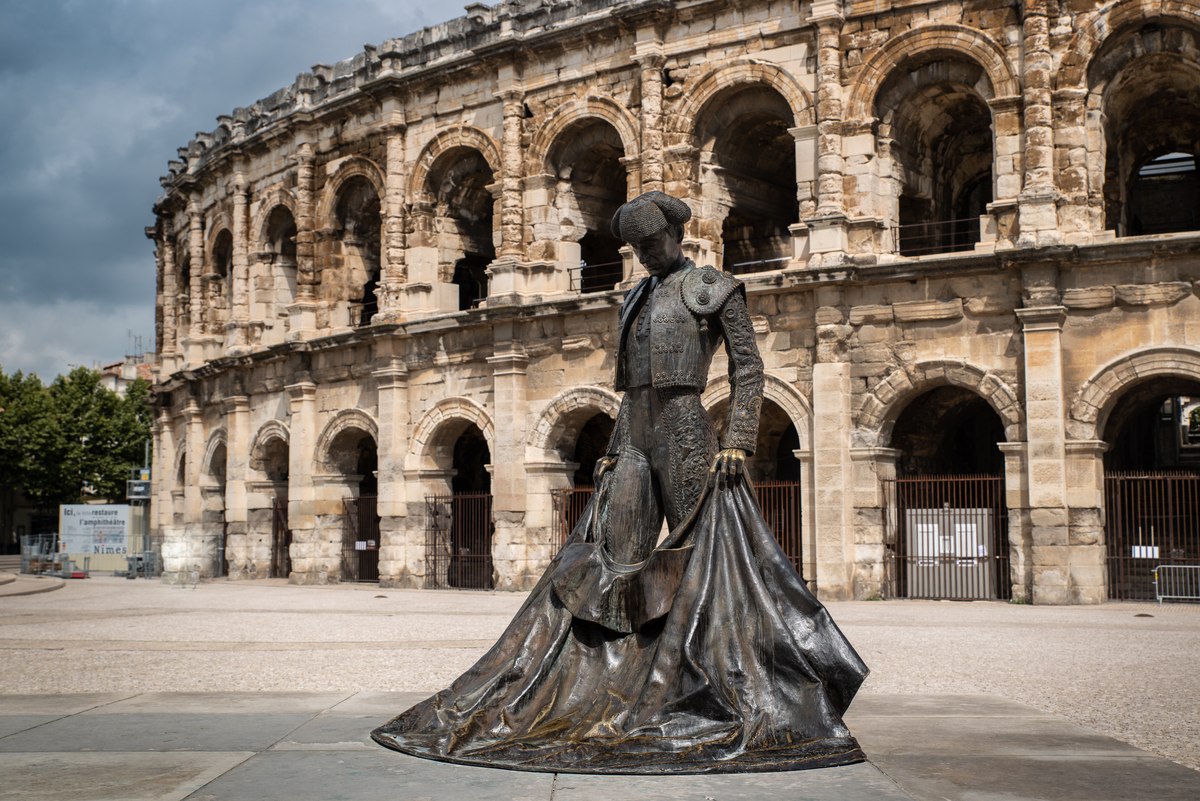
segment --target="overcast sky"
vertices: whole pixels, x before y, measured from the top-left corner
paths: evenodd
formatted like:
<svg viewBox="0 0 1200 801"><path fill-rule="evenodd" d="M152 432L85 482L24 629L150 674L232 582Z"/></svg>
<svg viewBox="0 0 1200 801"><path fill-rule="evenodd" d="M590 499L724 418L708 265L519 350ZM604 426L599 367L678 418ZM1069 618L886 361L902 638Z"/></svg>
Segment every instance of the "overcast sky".
<svg viewBox="0 0 1200 801"><path fill-rule="evenodd" d="M155 268L152 244L144 235L168 160L199 130L213 130L216 116L250 104L291 82L315 63L330 63L356 55L365 43L375 44L463 14L463 0L0 0L0 105L5 119L0 128L0 369L37 372L45 382L75 366L110 363L133 351L136 336L146 349L153 349Z"/></svg>

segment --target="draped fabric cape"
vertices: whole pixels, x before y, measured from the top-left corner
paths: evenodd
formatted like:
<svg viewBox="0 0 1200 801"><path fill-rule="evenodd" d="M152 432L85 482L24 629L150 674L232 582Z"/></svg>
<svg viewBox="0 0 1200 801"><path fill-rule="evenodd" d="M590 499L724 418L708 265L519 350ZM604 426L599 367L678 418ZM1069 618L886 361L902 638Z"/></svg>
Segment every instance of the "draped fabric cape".
<svg viewBox="0 0 1200 801"><path fill-rule="evenodd" d="M448 688L406 711L371 734L379 744L414 755L455 763L536 771L620 774L660 774L788 770L849 764L865 759L841 718L867 673L865 665L786 559L762 517L751 487L740 480L706 493L695 515L678 532L670 562L679 564L676 588L663 615L625 627L636 629L626 634L572 614L563 598L579 580L578 556L593 539L591 507L496 644ZM657 562L662 546L645 564Z"/></svg>

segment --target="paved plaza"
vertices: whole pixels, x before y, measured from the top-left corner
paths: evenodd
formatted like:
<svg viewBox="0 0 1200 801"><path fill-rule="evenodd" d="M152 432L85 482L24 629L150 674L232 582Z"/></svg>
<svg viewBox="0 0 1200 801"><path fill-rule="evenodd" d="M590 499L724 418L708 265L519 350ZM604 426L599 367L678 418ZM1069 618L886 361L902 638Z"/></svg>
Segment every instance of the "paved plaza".
<svg viewBox="0 0 1200 801"><path fill-rule="evenodd" d="M0 670L6 681L0 701L0 798L25 801L145 799L233 800L586 799L647 798L713 799L971 799L1200 799L1200 670L1200 607L1122 604L1093 607L1034 607L995 603L867 602L830 604L831 611L874 671L846 718L870 759L862 765L808 772L686 777L597 777L485 770L424 761L385 750L369 741L369 730L449 681L493 642L524 597L518 594L380 590L368 585L300 588L277 582L211 583L185 588L99 576L85 581L21 578L0 583Z"/></svg>

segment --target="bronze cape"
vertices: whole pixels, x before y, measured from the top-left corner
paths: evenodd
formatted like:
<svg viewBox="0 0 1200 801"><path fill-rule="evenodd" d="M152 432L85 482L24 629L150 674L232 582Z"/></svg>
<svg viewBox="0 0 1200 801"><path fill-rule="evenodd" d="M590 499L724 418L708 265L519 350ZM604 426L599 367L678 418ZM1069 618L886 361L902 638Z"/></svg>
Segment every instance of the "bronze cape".
<svg viewBox="0 0 1200 801"><path fill-rule="evenodd" d="M379 744L410 754L454 763L536 771L618 774L671 774L789 770L851 764L865 758L841 718L868 671L860 658L788 562L763 519L750 484L739 479L726 488L709 488L695 515L644 563L644 580L624 566L608 564L602 548L594 545L591 507L496 645L447 689L409 709L371 734ZM675 593L649 592L643 599L637 587L658 588L665 582ZM592 502L604 504L603 489ZM593 609L579 608L589 598Z"/></svg>

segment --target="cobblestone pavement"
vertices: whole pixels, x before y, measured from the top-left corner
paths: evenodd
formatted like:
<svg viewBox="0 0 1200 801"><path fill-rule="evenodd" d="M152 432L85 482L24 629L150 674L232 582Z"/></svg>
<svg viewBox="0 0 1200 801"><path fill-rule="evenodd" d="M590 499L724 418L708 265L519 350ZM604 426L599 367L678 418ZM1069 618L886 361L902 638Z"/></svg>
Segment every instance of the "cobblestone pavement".
<svg viewBox="0 0 1200 801"><path fill-rule="evenodd" d="M193 588L169 587L156 582L102 577L68 582L60 591L0 599L0 669L6 693L249 691L435 691L466 669L500 633L523 600L522 594L384 590L371 585L293 588L282 582L213 582ZM987 694L1018 701L1195 768L1200 763L1200 605L1114 604L1089 607L1043 607L993 603L895 601L831 603L829 609L873 670L862 692L868 695Z"/></svg>

